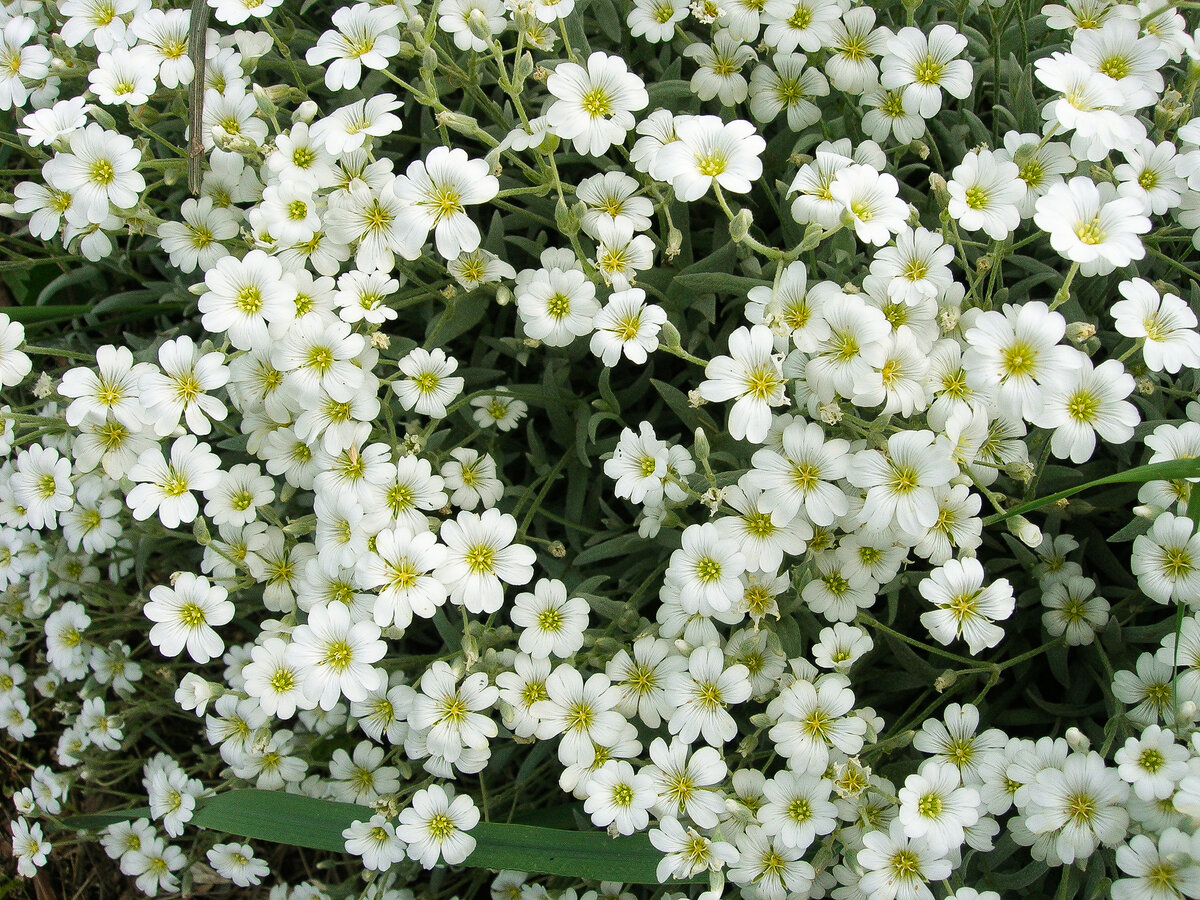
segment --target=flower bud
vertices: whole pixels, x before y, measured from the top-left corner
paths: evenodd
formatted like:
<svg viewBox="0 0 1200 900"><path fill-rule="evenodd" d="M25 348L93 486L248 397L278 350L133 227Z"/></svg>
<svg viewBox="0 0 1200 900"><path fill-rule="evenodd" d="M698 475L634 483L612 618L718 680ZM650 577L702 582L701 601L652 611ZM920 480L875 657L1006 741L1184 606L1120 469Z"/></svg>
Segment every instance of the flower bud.
<svg viewBox="0 0 1200 900"><path fill-rule="evenodd" d="M676 350L681 349L680 334L675 326L668 319L661 327L660 334L662 345L669 350Z"/></svg>
<svg viewBox="0 0 1200 900"><path fill-rule="evenodd" d="M802 252L806 252L815 249L820 243L824 235L824 228L818 223L813 223L809 224L806 228L802 239L800 243L799 248Z"/></svg>
<svg viewBox="0 0 1200 900"><path fill-rule="evenodd" d="M694 447L693 449L695 458L702 463L708 460L710 451L710 445L706 433L702 427L698 427L695 432Z"/></svg>
<svg viewBox="0 0 1200 900"><path fill-rule="evenodd" d="M273 118L277 110L276 106L266 89L261 85L256 83L252 85L252 92L259 112L266 118Z"/></svg>
<svg viewBox="0 0 1200 900"><path fill-rule="evenodd" d="M1066 731L1064 736L1070 747L1077 752L1086 753L1091 747L1090 741L1079 728L1071 725Z"/></svg>
<svg viewBox="0 0 1200 900"><path fill-rule="evenodd" d="M729 224L729 230L732 240L737 243L741 243L748 236L750 227L753 222L753 218L749 209L743 207L732 219Z"/></svg>
<svg viewBox="0 0 1200 900"><path fill-rule="evenodd" d="M580 220L567 205L564 200L560 199L556 204L555 215L555 221L558 228L564 235L569 237L577 234L580 228Z"/></svg>
<svg viewBox="0 0 1200 900"><path fill-rule="evenodd" d="M492 30L487 16L482 9L476 8L472 8L467 18L467 25L472 34L479 39L486 42L490 41L492 37Z"/></svg>
<svg viewBox="0 0 1200 900"><path fill-rule="evenodd" d="M1006 524L1009 531L1026 545L1035 549L1041 545L1043 538L1040 528L1023 516L1015 516L1007 520Z"/></svg>

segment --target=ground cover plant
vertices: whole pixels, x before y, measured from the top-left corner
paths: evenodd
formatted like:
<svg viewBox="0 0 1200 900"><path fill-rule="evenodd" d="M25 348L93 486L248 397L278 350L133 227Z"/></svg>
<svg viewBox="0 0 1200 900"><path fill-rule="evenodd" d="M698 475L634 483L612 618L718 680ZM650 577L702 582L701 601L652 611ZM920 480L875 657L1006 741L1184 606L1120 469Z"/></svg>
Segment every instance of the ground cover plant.
<svg viewBox="0 0 1200 900"><path fill-rule="evenodd" d="M1200 546L1192 485L1199 479L1200 57L1191 2L874 0L455 0L336 3L325 0L6 0L0 3L0 761L11 840L0 895L535 900L1148 898L1200 897Z"/></svg>

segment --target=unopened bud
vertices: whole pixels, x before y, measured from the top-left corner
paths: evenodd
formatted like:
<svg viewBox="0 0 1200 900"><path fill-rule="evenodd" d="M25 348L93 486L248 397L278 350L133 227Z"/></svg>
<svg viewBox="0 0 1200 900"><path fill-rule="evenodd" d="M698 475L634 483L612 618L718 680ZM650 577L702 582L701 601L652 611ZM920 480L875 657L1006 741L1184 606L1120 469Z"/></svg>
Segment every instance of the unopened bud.
<svg viewBox="0 0 1200 900"><path fill-rule="evenodd" d="M315 101L309 100L305 100L299 104L292 114L291 119L293 123L311 123L319 112L319 108Z"/></svg>
<svg viewBox="0 0 1200 900"><path fill-rule="evenodd" d="M798 248L803 252L807 252L816 248L820 243L824 235L824 228L818 223L813 223L809 224L806 228L802 239Z"/></svg>
<svg viewBox="0 0 1200 900"><path fill-rule="evenodd" d="M198 544L205 546L209 544L211 540L211 536L205 520L202 516L197 516L193 523L193 535Z"/></svg>
<svg viewBox="0 0 1200 900"><path fill-rule="evenodd" d="M1189 723L1195 720L1200 712L1200 708L1193 700L1188 700L1179 705L1178 709L1179 715L1184 722Z"/></svg>
<svg viewBox="0 0 1200 900"><path fill-rule="evenodd" d="M580 226L580 220L574 214L570 207L566 204L564 200L560 199L556 204L555 215L555 221L558 228L564 235L569 237L578 233Z"/></svg>
<svg viewBox="0 0 1200 900"><path fill-rule="evenodd" d="M698 427L695 432L694 447L693 449L695 458L703 463L709 458L710 446L706 433L702 427Z"/></svg>
<svg viewBox="0 0 1200 900"><path fill-rule="evenodd" d="M729 224L729 232L733 241L739 243L745 240L749 233L750 226L753 222L753 218L749 209L743 208L732 219Z"/></svg>
<svg viewBox="0 0 1200 900"><path fill-rule="evenodd" d="M443 125L458 133L470 136L478 134L480 130L477 120L473 117L449 110L442 110L435 115L435 119L439 125Z"/></svg>
<svg viewBox="0 0 1200 900"><path fill-rule="evenodd" d="M266 89L262 85L255 83L252 87L252 91L258 110L265 117L272 118L278 109Z"/></svg>
<svg viewBox="0 0 1200 900"><path fill-rule="evenodd" d="M663 346L670 350L676 350L681 349L680 334L676 327L668 320L661 326L660 335Z"/></svg>
<svg viewBox="0 0 1200 900"><path fill-rule="evenodd" d="M475 7L471 9L467 19L467 25L472 34L479 39L486 42L491 40L492 34L492 30L486 14L482 9Z"/></svg>
<svg viewBox="0 0 1200 900"><path fill-rule="evenodd" d="M423 74L428 71L431 76L436 69L438 62L437 51L431 46L424 49L422 56L422 60L420 68Z"/></svg>
<svg viewBox="0 0 1200 900"><path fill-rule="evenodd" d="M1040 528L1023 516L1014 516L1006 521L1009 531L1026 545L1032 548L1036 548L1041 545L1043 538Z"/></svg>
<svg viewBox="0 0 1200 900"><path fill-rule="evenodd" d="M1072 749L1078 752L1085 753L1090 749L1091 745L1090 741L1079 728L1072 726L1066 730L1064 736L1067 742Z"/></svg>

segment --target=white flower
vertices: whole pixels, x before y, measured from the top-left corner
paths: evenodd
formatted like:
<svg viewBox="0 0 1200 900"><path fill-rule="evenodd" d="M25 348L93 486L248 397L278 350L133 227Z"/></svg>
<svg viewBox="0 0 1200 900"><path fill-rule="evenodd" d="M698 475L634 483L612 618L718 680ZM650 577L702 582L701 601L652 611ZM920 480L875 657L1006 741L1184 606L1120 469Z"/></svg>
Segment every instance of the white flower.
<svg viewBox="0 0 1200 900"><path fill-rule="evenodd" d="M1166 604L1174 602L1200 608L1200 534L1194 534L1193 519L1164 512L1156 517L1148 533L1134 538L1130 571L1137 577L1140 590L1147 596L1159 603Z"/></svg>
<svg viewBox="0 0 1200 900"><path fill-rule="evenodd" d="M847 496L835 483L847 473L849 461L849 443L839 438L827 440L824 431L818 423L792 422L782 432L780 449L765 448L756 451L752 459L752 468L745 476L747 485L764 490L763 506L780 519L789 520L801 512L816 525L828 526L849 510Z"/></svg>
<svg viewBox="0 0 1200 900"><path fill-rule="evenodd" d="M260 884L262 877L269 873L269 864L255 856L252 848L248 844L220 843L208 850L206 855L209 862L219 875L230 880L239 887L246 887Z"/></svg>
<svg viewBox="0 0 1200 900"><path fill-rule="evenodd" d="M729 433L734 439L762 443L766 438L772 419L770 408L788 403L780 359L774 354L774 339L771 330L761 324L749 329L743 327L736 329L729 337L730 356L717 356L706 365L704 382L698 388L703 399L718 402L737 398L729 414Z"/></svg>
<svg viewBox="0 0 1200 900"><path fill-rule="evenodd" d="M584 808L597 827L610 829L624 835L629 835L643 830L647 827L649 819L648 811L655 801L654 785L650 775L644 771L635 773L633 768L627 761L610 759L590 776L585 787L586 797Z"/></svg>
<svg viewBox="0 0 1200 900"><path fill-rule="evenodd" d="M17 863L17 871L22 877L33 878L39 869L46 864L52 846L48 841L44 840L41 825L36 822L31 825L22 816L10 821L12 836L12 851Z"/></svg>
<svg viewBox="0 0 1200 900"><path fill-rule="evenodd" d="M935 442L934 433L927 431L903 431L888 437L886 454L873 450L863 450L855 455L846 477L855 486L868 490L859 518L872 530L880 530L896 525L910 534L919 534L934 525L937 519L938 509L933 489L947 483L957 472L958 468L943 445Z"/></svg>
<svg viewBox="0 0 1200 900"><path fill-rule="evenodd" d="M516 295L519 313L526 335L553 347L567 346L577 337L587 334L592 330L594 318L601 308L595 298L595 286L580 269L552 266L532 271L530 277L523 281L519 274Z"/></svg>
<svg viewBox="0 0 1200 900"><path fill-rule="evenodd" d="M461 511L456 518L442 523L440 534L448 549L445 560L435 571L435 576L447 585L452 603L463 606L471 613L495 613L503 604L503 582L515 585L527 584L532 577L536 554L529 546L513 542L518 523L512 516L490 508L481 514Z"/></svg>
<svg viewBox="0 0 1200 900"><path fill-rule="evenodd" d="M240 260L232 256L222 257L205 275L206 292L201 295L198 303L204 329L216 333L226 333L235 348L243 350L268 347L271 340L267 324L287 322L295 317L294 292L284 279L280 262L260 250L252 250Z"/></svg>
<svg viewBox="0 0 1200 900"><path fill-rule="evenodd" d="M225 644L212 626L226 625L232 619L235 609L225 588L210 583L207 578L187 572L177 574L174 586L158 585L152 588L143 611L147 618L156 623L150 630L150 641L166 656L176 657L186 648L189 656L194 662L202 664L221 655Z"/></svg>
<svg viewBox="0 0 1200 900"><path fill-rule="evenodd" d="M501 0L446 0L437 7L439 27L452 36L455 45L460 50L472 50L478 53L486 50L489 42L474 34L470 23L477 21L484 27L491 37L504 32L507 22L505 6Z"/></svg>
<svg viewBox="0 0 1200 900"><path fill-rule="evenodd" d="M223 421L227 414L223 403L208 392L227 385L231 374L224 364L224 355L218 351L203 353L190 337L185 335L160 345L158 356L161 369L147 368L139 380L140 399L146 406L146 417L160 437L171 434L183 418L190 433L206 436L211 430L210 420Z"/></svg>
<svg viewBox="0 0 1200 900"><path fill-rule="evenodd" d="M327 153L336 156L361 148L370 137L383 137L400 129L402 121L395 113L404 103L391 93L381 93L340 108L312 125L307 132L313 141L322 142Z"/></svg>
<svg viewBox="0 0 1200 900"><path fill-rule="evenodd" d="M690 613L701 613L709 615L730 610L742 594L741 577L746 568L745 557L737 548L736 543L724 537L720 529L713 523L689 525L683 532L680 548L672 553L665 577L667 582L678 587L683 608Z"/></svg>
<svg viewBox="0 0 1200 900"><path fill-rule="evenodd" d="M950 197L947 209L963 229L970 231L982 230L994 240L1003 240L1019 226L1021 217L1017 204L1025 196L1026 188L1020 179L1018 166L991 151L969 151L955 169L947 185Z"/></svg>
<svg viewBox="0 0 1200 900"><path fill-rule="evenodd" d="M277 637L271 637L251 649L251 661L241 670L245 681L244 689L249 696L255 698L265 714L284 720L291 718L297 709L312 709L316 703L307 698L302 691L302 672L287 656L287 642Z"/></svg>
<svg viewBox="0 0 1200 900"><path fill-rule="evenodd" d="M719 30L710 41L698 41L688 45L683 51L683 55L696 61L699 67L692 77L690 84L691 91L702 101L708 101L718 96L722 105L733 106L745 100L748 92L747 81L740 71L745 64L755 58L755 51L730 34L728 30Z"/></svg>
<svg viewBox="0 0 1200 900"><path fill-rule="evenodd" d="M459 447L450 451L451 458L444 463L440 471L444 486L450 492L449 501L452 505L464 510L474 510L480 503L486 510L495 506L504 493L503 484L497 476L496 464L491 456L466 447Z"/></svg>
<svg viewBox="0 0 1200 900"><path fill-rule="evenodd" d="M1076 465L1091 459L1097 434L1111 443L1122 444L1130 440L1141 418L1137 409L1125 399L1135 388L1134 379L1116 359L1107 359L1094 368L1090 358L1080 353L1073 369L1055 374L1043 391L1041 408L1028 418L1039 427L1055 429L1051 439L1051 450L1057 458L1070 458Z"/></svg>
<svg viewBox="0 0 1200 900"><path fill-rule="evenodd" d="M33 444L21 452L16 458L16 471L11 475L10 484L13 498L25 511L25 524L34 529L59 528L58 515L71 509L74 504L73 496L74 486L71 481L71 460L60 456L56 449L38 444Z"/></svg>
<svg viewBox="0 0 1200 900"><path fill-rule="evenodd" d="M212 268L219 259L231 253L222 242L237 236L239 230L238 223L232 213L214 205L210 197L184 199L179 211L182 221L164 221L159 225L157 234L164 250L168 253L172 265L185 273L190 273L199 268L206 271Z"/></svg>
<svg viewBox="0 0 1200 900"><path fill-rule="evenodd" d="M1157 844L1150 836L1139 834L1132 836L1127 843L1116 847L1116 862L1119 869L1130 877L1118 879L1111 887L1112 900L1174 900L1179 897L1192 897L1200 895L1200 866L1196 861L1195 840L1172 826L1157 837Z"/></svg>
<svg viewBox="0 0 1200 900"><path fill-rule="evenodd" d="M523 401L506 395L506 389L502 388L497 394L479 396L472 399L469 404L474 408L472 415L474 420L480 428L496 427L499 431L511 431L525 415L528 409L527 404Z"/></svg>
<svg viewBox="0 0 1200 900"><path fill-rule="evenodd" d="M723 841L712 841L689 826L686 830L675 817L666 817L659 822L659 827L650 830L649 837L653 846L664 854L655 872L661 883L673 878L689 879L693 876L706 871L716 871L738 860L739 854L732 845Z"/></svg>
<svg viewBox="0 0 1200 900"><path fill-rule="evenodd" d="M934 900L927 883L946 879L952 871L951 862L933 849L926 839L908 836L905 826L898 819L892 821L887 830L879 829L866 832L862 837L863 848L857 855L857 863L867 871L859 881L859 889L873 900Z"/></svg>
<svg viewBox="0 0 1200 900"><path fill-rule="evenodd" d="M1015 604L1011 587L1006 579L999 579L984 588L984 568L975 558L950 559L917 585L921 595L940 609L921 614L921 622L935 639L946 646L959 636L966 641L973 655L995 645L1004 637L1004 630L993 622L1008 618L1013 612Z"/></svg>
<svg viewBox="0 0 1200 900"><path fill-rule="evenodd" d="M832 781L810 774L784 770L778 773L764 783L762 790L765 803L759 811L758 818L766 835L777 838L782 846L802 852L808 849L817 838L833 831L837 818L837 807L829 800L832 789Z"/></svg>
<svg viewBox="0 0 1200 900"><path fill-rule="evenodd" d="M374 815L367 821L355 821L342 832L346 851L362 858L363 864L367 869L375 871L385 871L405 857L406 844L396 835L395 827L381 815Z"/></svg>
<svg viewBox="0 0 1200 900"><path fill-rule="evenodd" d="M863 242L883 246L891 240L891 235L901 231L908 216L908 205L898 197L898 183L891 174L881 173L870 165L852 164L838 170L828 188L831 198L840 204L849 215L856 234Z"/></svg>
<svg viewBox="0 0 1200 900"><path fill-rule="evenodd" d="M1080 355L1072 347L1058 345L1065 333L1066 320L1041 301L1029 301L1022 304L1004 304L1003 312L988 311L977 316L965 336L968 347L961 360L968 386L974 390L996 389L996 398L1002 411L1011 416L1026 417L1034 415L1040 407L1042 396L1041 387L1057 374L1072 369L1077 363Z"/></svg>
<svg viewBox="0 0 1200 900"><path fill-rule="evenodd" d="M302 686L305 696L325 710L333 709L343 695L350 701L364 700L369 692L377 690L385 680L383 671L371 665L384 657L388 645L380 638L380 628L371 622L353 622L346 604L335 602L313 606L307 613L307 621L295 629L292 642L288 648L287 661L299 667L303 679Z"/></svg>
<svg viewBox="0 0 1200 900"><path fill-rule="evenodd" d="M568 599L565 584L555 579L540 579L535 583L533 592L524 592L517 595L510 615L514 624L522 629L519 639L520 649L535 659L553 656L561 658L569 657L582 647L590 610L587 601L578 597Z"/></svg>
<svg viewBox="0 0 1200 900"><path fill-rule="evenodd" d="M1038 773L1028 796L1029 802L1026 812L1026 823L1031 833L1048 835L1049 847L1057 858L1067 865L1091 855L1101 843L1109 847L1115 846L1126 836L1129 818L1126 806L1129 789L1114 770L1106 767L1102 756L1094 752L1072 753L1060 768L1053 766L1043 769Z"/></svg>
<svg viewBox="0 0 1200 900"><path fill-rule="evenodd" d="M445 260L454 260L463 252L473 251L478 248L481 238L478 228L465 213L465 206L486 203L495 197L499 189L499 182L490 172L486 160L469 159L464 149L439 146L432 149L424 160L414 160L407 168L405 174L396 178L393 190L403 207L399 215L401 226L411 230L405 241L410 245L421 246L430 230L434 230L435 246Z"/></svg>
<svg viewBox="0 0 1200 900"><path fill-rule="evenodd" d="M898 819L904 826L906 835L916 838L925 838L934 852L945 853L961 845L965 836L964 830L979 821L979 793L971 787L961 787L959 773L956 767L936 760L929 760L922 764L918 772L908 776L898 795L900 806Z"/></svg>
<svg viewBox="0 0 1200 900"><path fill-rule="evenodd" d="M463 863L476 847L476 840L467 833L478 824L480 816L470 797L466 795L455 795L453 787L434 784L413 795L411 806L401 812L396 832L398 839L407 842L407 852L410 859L419 861L423 868L431 869L441 860L452 865Z"/></svg>
<svg viewBox="0 0 1200 900"><path fill-rule="evenodd" d="M816 879L816 872L809 863L801 859L802 851L788 847L757 825L749 825L736 842L741 857L729 869L729 879L745 888L752 888L760 900L785 900L788 896L805 894Z"/></svg>
<svg viewBox="0 0 1200 900"><path fill-rule="evenodd" d="M578 764L590 767L596 756L596 746L609 747L618 741L627 722L615 709L620 694L603 673L593 673L585 680L577 668L565 663L556 667L545 682L546 699L535 702L529 711L538 722L536 736L544 741L560 735L559 756L564 765Z"/></svg>
<svg viewBox="0 0 1200 900"><path fill-rule="evenodd" d="M398 362L398 367L406 377L393 383L393 387L405 409L436 418L444 418L447 414L446 405L461 393L464 383L464 378L450 375L457 369L458 363L453 357L449 357L439 348L430 352L418 347L414 349Z"/></svg>
<svg viewBox="0 0 1200 900"><path fill-rule="evenodd" d="M832 40L836 23L845 8L839 0L767 0L760 15L762 23L766 27L762 38L767 45L782 53L790 53L799 48L808 53L818 52Z"/></svg>
<svg viewBox="0 0 1200 900"><path fill-rule="evenodd" d="M372 608L374 620L379 627L394 625L399 628L407 628L415 614L429 619L445 601L448 593L445 585L429 573L444 561L445 550L432 532L413 533L405 524L381 530L376 536L373 550L358 561L358 582L361 587L379 591Z"/></svg>
<svg viewBox="0 0 1200 900"><path fill-rule="evenodd" d="M98 124L92 123L70 134L70 153L59 153L43 166L43 175L50 186L73 195L72 210L77 211L82 218L78 225L104 222L108 216L110 203L119 209L130 209L136 205L145 186L144 178L137 170L142 155L128 136L106 130Z"/></svg>
<svg viewBox="0 0 1200 900"><path fill-rule="evenodd" d="M938 24L926 35L917 28L906 26L887 42L887 52L881 63L880 83L885 89L903 88L906 97L915 100L917 112L924 118L931 118L941 110L942 89L955 98L962 99L970 95L973 73L969 62L956 58L967 47L967 38L946 24Z"/></svg>
<svg viewBox="0 0 1200 900"><path fill-rule="evenodd" d="M655 177L670 182L677 197L683 202L692 202L703 196L714 183L724 190L736 193L748 193L763 171L761 156L767 145L750 122L740 119L727 123L717 116L704 115L675 118L676 140L661 147L655 162Z"/></svg>
<svg viewBox="0 0 1200 900"><path fill-rule="evenodd" d="M1175 374L1183 367L1194 368L1200 367L1200 334L1196 333L1197 317L1188 305L1174 293L1161 294L1148 282L1140 277L1121 281L1118 288L1125 299L1112 304L1109 311L1115 321L1116 331L1127 337L1143 340L1142 353L1147 367L1154 371Z"/></svg>
<svg viewBox="0 0 1200 900"><path fill-rule="evenodd" d="M689 5L681 0L634 0L634 4L627 17L631 37L640 38L649 43L669 42L673 38L676 25L689 16Z"/></svg>
<svg viewBox="0 0 1200 900"><path fill-rule="evenodd" d="M781 111L786 110L788 126L794 131L801 131L820 119L820 110L810 98L828 96L829 84L819 69L814 66L806 67L807 57L803 54L777 54L772 58L772 66L758 65L752 73L749 88L751 96L750 109L755 119L761 122L772 122Z"/></svg>
<svg viewBox="0 0 1200 900"><path fill-rule="evenodd" d="M658 335L660 328L667 320L667 314L661 307L645 303L645 292L637 287L613 292L603 309L596 314L593 324L594 331L590 343L590 351L602 360L605 366L614 367L623 355L635 364L644 364L650 354L656 351L659 345Z"/></svg>
<svg viewBox="0 0 1200 900"><path fill-rule="evenodd" d="M775 723L768 734L780 754L789 760L789 766L793 771L819 775L827 769L831 747L849 755L855 755L861 750L867 727L866 720L849 714L854 704L854 695L849 686L849 679L839 674L825 674L814 682L798 678L767 705L767 714Z"/></svg>
<svg viewBox="0 0 1200 900"><path fill-rule="evenodd" d="M372 7L366 3L358 3L351 7L341 7L333 13L332 22L336 29L324 32L313 47L306 52L305 62L315 67L333 60L325 69L325 84L331 91L348 90L357 86L362 76L363 67L374 70L386 69L389 59L400 51L399 34L396 27L406 18L402 8L392 6Z"/></svg>
<svg viewBox="0 0 1200 900"><path fill-rule="evenodd" d="M589 56L586 68L574 63L560 63L546 81L546 87L555 99L546 112L546 120L552 132L565 140L572 140L578 153L593 156L603 156L613 144L622 144L635 123L634 113L645 108L649 101L642 79L628 70L625 59L596 51Z"/></svg>
<svg viewBox="0 0 1200 900"><path fill-rule="evenodd" d="M1188 772L1189 751L1186 747L1175 744L1173 731L1152 723L1144 729L1140 737L1129 737L1124 746L1116 751L1114 758L1119 776L1131 786L1135 794L1143 800L1165 800L1174 794L1177 784Z"/></svg>
<svg viewBox="0 0 1200 900"><path fill-rule="evenodd" d="M216 486L205 491L208 501L203 512L218 526L228 525L237 526L247 525L257 518L259 508L268 505L274 498L274 479L264 474L258 464L239 464L232 466L228 472L222 473L220 482Z"/></svg>
<svg viewBox="0 0 1200 900"><path fill-rule="evenodd" d="M99 54L95 66L88 74L89 86L101 104L141 106L147 103L157 86L155 79L158 69L155 51L147 47L128 48L117 46L109 52Z"/></svg>
<svg viewBox="0 0 1200 900"><path fill-rule="evenodd" d="M1103 597L1092 596L1096 582L1081 576L1069 576L1066 581L1055 582L1045 587L1042 602L1047 609L1042 618L1043 625L1051 636L1063 636L1067 646L1091 645L1097 631L1107 624L1109 617L1109 604Z"/></svg>
<svg viewBox="0 0 1200 900"><path fill-rule="evenodd" d="M0 34L0 109L16 109L24 106L30 97L24 81L37 82L47 77L52 57L49 50L38 42L28 43L38 30L38 23L32 18L19 15L14 15L3 24Z"/></svg>
<svg viewBox="0 0 1200 900"><path fill-rule="evenodd" d="M720 747L737 735L737 725L728 710L729 706L745 702L752 693L748 669L738 662L727 667L722 649L712 646L695 648L688 657L688 669L677 678L674 689L669 692L674 698L674 711L669 718L668 731L691 744L700 736L711 746Z"/></svg>
<svg viewBox="0 0 1200 900"><path fill-rule="evenodd" d="M125 496L136 520L144 520L157 513L165 528L177 528L182 523L192 522L200 511L193 491L208 491L220 482L219 460L207 443L199 443L194 435L186 434L172 442L169 460L164 457L160 448L156 445L142 452L128 474L128 478L136 484Z"/></svg>
<svg viewBox="0 0 1200 900"><path fill-rule="evenodd" d="M1086 276L1106 274L1145 256L1145 249L1139 236L1150 230L1151 222L1142 212L1142 203L1136 198L1117 196L1116 187L1106 182L1098 184L1083 176L1073 178L1067 183L1054 185L1036 202L1034 220L1038 227L1049 234L1052 247L1067 259L1080 264L1079 271Z"/></svg>

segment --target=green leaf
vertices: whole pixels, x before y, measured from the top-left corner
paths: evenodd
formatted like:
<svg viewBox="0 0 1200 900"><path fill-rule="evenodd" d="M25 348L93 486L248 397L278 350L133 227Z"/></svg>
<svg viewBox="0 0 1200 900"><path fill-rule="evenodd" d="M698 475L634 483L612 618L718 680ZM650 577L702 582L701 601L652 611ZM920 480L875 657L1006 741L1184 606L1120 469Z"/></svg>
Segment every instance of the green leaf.
<svg viewBox="0 0 1200 900"><path fill-rule="evenodd" d="M1155 480L1174 480L1200 477L1200 460L1192 459L1180 459L1139 466L1062 490L1055 493L1020 504L1002 513L996 513L984 519L984 525L990 525L1020 515L1031 512L1088 489L1108 484L1133 483L1142 483Z"/></svg>
<svg viewBox="0 0 1200 900"><path fill-rule="evenodd" d="M575 557L573 565L578 566L591 564L602 560L625 556L631 552L645 546L648 542L637 533L623 534L610 540L599 542L587 548Z"/></svg>
<svg viewBox="0 0 1200 900"><path fill-rule="evenodd" d="M661 856L644 834L612 839L604 831L575 831L526 825L480 822L470 833L477 847L463 864L471 868L502 869L599 881L616 881L633 884L657 884L656 869ZM344 854L342 832L355 821L367 821L374 813L372 808L280 792L246 789L227 792L200 800L190 824L242 837ZM94 829L149 813L144 808L67 818L63 825L78 830Z"/></svg>
<svg viewBox="0 0 1200 900"><path fill-rule="evenodd" d="M711 417L703 411L692 406L683 392L668 383L655 379L651 379L651 383L663 399L689 430L693 432L698 427L704 427L709 434L718 434L722 430Z"/></svg>

